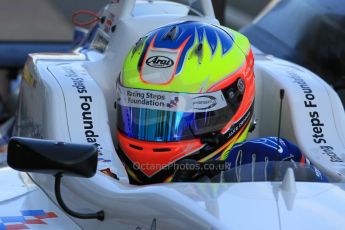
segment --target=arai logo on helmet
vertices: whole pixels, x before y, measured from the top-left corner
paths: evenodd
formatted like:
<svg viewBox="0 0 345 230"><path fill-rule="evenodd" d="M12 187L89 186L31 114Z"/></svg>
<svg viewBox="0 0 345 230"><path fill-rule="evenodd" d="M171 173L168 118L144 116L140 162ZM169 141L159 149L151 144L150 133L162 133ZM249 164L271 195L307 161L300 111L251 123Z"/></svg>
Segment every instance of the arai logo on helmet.
<svg viewBox="0 0 345 230"><path fill-rule="evenodd" d="M217 104L217 100L214 96L206 95L204 96L200 96L193 98L193 108L197 110L205 110L213 108Z"/></svg>
<svg viewBox="0 0 345 230"><path fill-rule="evenodd" d="M152 56L146 60L146 64L151 67L156 68L168 68L174 65L174 61L168 57L164 56Z"/></svg>

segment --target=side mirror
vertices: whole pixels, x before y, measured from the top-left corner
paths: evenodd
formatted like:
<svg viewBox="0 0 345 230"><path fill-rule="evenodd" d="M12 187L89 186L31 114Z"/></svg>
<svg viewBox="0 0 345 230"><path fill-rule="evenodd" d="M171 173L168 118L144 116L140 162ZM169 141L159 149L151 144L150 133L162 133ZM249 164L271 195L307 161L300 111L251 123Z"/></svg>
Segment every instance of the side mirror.
<svg viewBox="0 0 345 230"><path fill-rule="evenodd" d="M64 174L75 176L88 178L94 176L97 170L98 156L98 151L96 145L86 144L78 144L68 143L46 140L17 137L12 137L9 142L7 160L9 166L14 169L19 171L51 174L55 176L55 194L57 201L63 210L72 216L83 219L93 219L104 220L104 211L99 211L95 213L78 213L68 208L63 201L61 194L61 179Z"/></svg>
<svg viewBox="0 0 345 230"><path fill-rule="evenodd" d="M18 137L14 137L9 141L8 148L8 154L7 161L9 166L15 170L27 172L33 172L49 174L55 174L60 173L87 178L91 177L96 173L98 157L97 156L98 154L96 146L88 144L76 144L45 140Z"/></svg>

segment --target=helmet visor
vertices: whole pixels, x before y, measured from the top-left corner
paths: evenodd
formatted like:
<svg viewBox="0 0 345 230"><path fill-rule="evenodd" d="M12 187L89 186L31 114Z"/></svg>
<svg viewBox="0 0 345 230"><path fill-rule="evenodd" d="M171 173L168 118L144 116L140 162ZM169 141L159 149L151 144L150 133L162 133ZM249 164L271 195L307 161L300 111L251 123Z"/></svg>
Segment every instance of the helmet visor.
<svg viewBox="0 0 345 230"><path fill-rule="evenodd" d="M161 142L167 142L194 139L202 135L219 131L229 122L237 110L238 106L233 106L227 102L230 97L224 96L223 90L209 93L196 94L182 93L166 92L129 88L123 87L118 81L117 88L117 123L118 129L128 137L144 141Z"/></svg>

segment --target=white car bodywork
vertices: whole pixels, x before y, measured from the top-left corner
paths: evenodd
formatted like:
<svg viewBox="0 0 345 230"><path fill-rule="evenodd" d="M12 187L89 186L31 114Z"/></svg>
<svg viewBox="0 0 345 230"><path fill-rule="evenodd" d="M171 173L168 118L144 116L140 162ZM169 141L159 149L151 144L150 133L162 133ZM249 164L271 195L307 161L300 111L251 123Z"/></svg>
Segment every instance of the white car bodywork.
<svg viewBox="0 0 345 230"><path fill-rule="evenodd" d="M2 186L0 193L0 226L6 216L19 216L22 210L43 210L56 213L57 217L46 219L47 225L27 224L30 229L122 229L345 229L345 115L343 107L337 95L329 85L317 76L304 68L259 52L255 53L255 67L256 87L255 114L259 124L249 138L272 136L276 136L278 131L279 106L280 102L279 93L280 89L285 89L285 96L283 100L281 136L295 142L307 156L309 160L337 183L323 183L295 182L291 175L283 182L219 183L175 183L140 186L129 185L125 170L114 149L115 111L114 106L116 80L120 73L125 55L140 37L149 31L160 26L177 21L196 20L217 24L212 8L211 1L201 0L193 13L200 12L201 16L189 16L189 6L169 2L157 1L152 2L129 0L111 1L102 14L110 23L99 24L96 34L90 42L90 48L80 48L70 54L31 54L28 60L21 88L20 102L14 135L79 143L97 143L102 154L99 158L98 170L109 169L118 176L118 180L99 172L91 179L64 177L62 181L62 194L66 203L73 209L81 212L105 210L105 221L83 220L71 217L63 213L56 202L54 192L54 177L36 173L19 173L7 167L0 169L0 179ZM8 222L4 225L12 224L17 222Z"/></svg>

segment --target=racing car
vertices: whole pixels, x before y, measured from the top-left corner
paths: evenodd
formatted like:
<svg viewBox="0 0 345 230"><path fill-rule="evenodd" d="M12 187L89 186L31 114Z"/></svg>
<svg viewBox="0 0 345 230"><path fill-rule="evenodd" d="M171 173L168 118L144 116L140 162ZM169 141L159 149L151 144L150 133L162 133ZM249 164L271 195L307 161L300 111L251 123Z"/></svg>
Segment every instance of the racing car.
<svg viewBox="0 0 345 230"><path fill-rule="evenodd" d="M329 183L321 183L299 177L291 167L286 167L280 163L276 166L281 173L271 181L257 181L254 176L240 180L238 174L241 170L223 172L208 181L157 184L140 186L131 184L125 169L115 150L116 137L114 132L116 128L115 119L116 83L126 55L141 36L154 29L170 23L188 21L196 21L219 25L209 0L173 2L169 1L159 1L111 0L99 14L99 20L80 43L72 52L48 54L40 53L30 54L24 67L18 107L11 139L9 144L7 161L10 167L1 167L0 172L1 189L0 194L0 229L199 229L343 229L345 208L345 116L342 104L335 90L318 76L302 66L265 54L254 47L256 92L254 114L257 122L248 139L278 135L292 141L306 154L307 158L329 178ZM294 166L303 170L304 164ZM236 181L229 175L236 173Z"/></svg>

